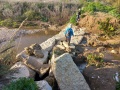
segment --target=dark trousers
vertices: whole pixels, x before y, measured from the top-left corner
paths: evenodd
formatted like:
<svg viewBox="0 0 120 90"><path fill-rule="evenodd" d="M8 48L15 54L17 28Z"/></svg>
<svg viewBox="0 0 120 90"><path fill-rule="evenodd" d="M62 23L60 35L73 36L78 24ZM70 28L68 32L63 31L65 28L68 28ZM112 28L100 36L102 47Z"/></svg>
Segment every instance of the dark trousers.
<svg viewBox="0 0 120 90"><path fill-rule="evenodd" d="M66 43L67 41L69 46L70 45L71 37L64 36L66 37Z"/></svg>

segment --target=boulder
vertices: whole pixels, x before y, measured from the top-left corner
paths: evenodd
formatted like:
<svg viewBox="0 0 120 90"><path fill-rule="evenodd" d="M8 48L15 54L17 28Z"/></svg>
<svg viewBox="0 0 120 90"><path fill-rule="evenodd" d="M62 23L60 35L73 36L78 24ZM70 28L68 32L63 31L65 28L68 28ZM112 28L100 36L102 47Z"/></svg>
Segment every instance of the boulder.
<svg viewBox="0 0 120 90"><path fill-rule="evenodd" d="M38 84L39 90L52 90L51 86L48 84L49 83L44 80L40 81L36 81L37 86Z"/></svg>
<svg viewBox="0 0 120 90"><path fill-rule="evenodd" d="M83 36L75 36L71 38L71 42L69 43L72 43L76 45L80 44L83 38Z"/></svg>
<svg viewBox="0 0 120 90"><path fill-rule="evenodd" d="M54 90L56 90L57 86L57 82L53 74L52 76L50 75L48 76L43 80L46 80L52 88ZM57 90L58 90L58 89L57 88Z"/></svg>
<svg viewBox="0 0 120 90"><path fill-rule="evenodd" d="M78 65L85 62L86 58L81 54L76 55L78 56L73 56L73 60L76 65Z"/></svg>
<svg viewBox="0 0 120 90"><path fill-rule="evenodd" d="M61 48L59 49L65 50L65 47L62 45L56 45L56 47Z"/></svg>
<svg viewBox="0 0 120 90"><path fill-rule="evenodd" d="M34 56L30 56L26 55L25 50L23 51L16 56L16 59L20 61L24 61L25 59L29 57L30 58L36 60L40 63L43 64L48 62L48 51L42 50L42 52L44 55L44 57L42 58L38 58Z"/></svg>
<svg viewBox="0 0 120 90"><path fill-rule="evenodd" d="M26 66L21 62L18 62L9 69L15 72L12 72L10 75L6 76L13 79L11 80L16 80L23 77L30 78L28 77L33 78L34 78L35 74L35 72L31 69ZM12 75L11 76L11 74L12 74Z"/></svg>
<svg viewBox="0 0 120 90"><path fill-rule="evenodd" d="M40 78L41 77L47 73L48 73L49 69L50 69L50 65L48 64L42 64L35 59L31 57L28 57L25 61L24 59L24 64L30 68L34 70L39 73Z"/></svg>
<svg viewBox="0 0 120 90"><path fill-rule="evenodd" d="M90 90L90 89L83 76L80 72L78 68L73 61L73 60L70 55L71 54L66 53L64 54L63 54L60 56L56 58L55 59L53 55L51 62L52 63L51 65L53 73L57 81L58 85L60 88L60 90Z"/></svg>
<svg viewBox="0 0 120 90"><path fill-rule="evenodd" d="M27 54L26 56L25 51L22 51L22 52L16 55L16 59L17 61L21 61L25 58L27 58Z"/></svg>
<svg viewBox="0 0 120 90"><path fill-rule="evenodd" d="M64 41L63 40L63 45L65 48L69 48L68 42Z"/></svg>
<svg viewBox="0 0 120 90"><path fill-rule="evenodd" d="M96 51L99 52L101 52L105 50L105 47L98 47Z"/></svg>
<svg viewBox="0 0 120 90"><path fill-rule="evenodd" d="M71 49L75 49L75 45L72 45L72 44L68 47Z"/></svg>
<svg viewBox="0 0 120 90"><path fill-rule="evenodd" d="M42 49L40 45L36 43L34 44L33 44L29 47L33 50L41 50Z"/></svg>
<svg viewBox="0 0 120 90"><path fill-rule="evenodd" d="M34 52L33 52L36 57L39 58L43 58L44 56L43 52L41 51L43 50L34 50Z"/></svg>
<svg viewBox="0 0 120 90"><path fill-rule="evenodd" d="M34 55L33 52L34 50L29 47L25 47L24 49L26 54L32 56L30 55Z"/></svg>
<svg viewBox="0 0 120 90"><path fill-rule="evenodd" d="M56 57L58 56L61 55L67 51L62 49L61 49L55 46L53 49L52 55L54 51L55 58Z"/></svg>
<svg viewBox="0 0 120 90"><path fill-rule="evenodd" d="M55 38L53 37L51 38L50 38L41 44L40 45L44 51L45 50L49 52L50 51L51 51L55 44Z"/></svg>
<svg viewBox="0 0 120 90"><path fill-rule="evenodd" d="M116 54L118 54L118 51L115 50L111 50L111 53Z"/></svg>

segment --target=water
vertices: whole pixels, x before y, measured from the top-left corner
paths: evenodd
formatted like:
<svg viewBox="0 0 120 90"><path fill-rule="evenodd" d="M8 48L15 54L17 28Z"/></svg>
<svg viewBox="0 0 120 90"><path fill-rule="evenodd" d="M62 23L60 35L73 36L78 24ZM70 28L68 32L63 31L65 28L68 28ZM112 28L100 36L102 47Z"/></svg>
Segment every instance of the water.
<svg viewBox="0 0 120 90"><path fill-rule="evenodd" d="M19 53L25 49L23 48L30 46L32 44L36 43L40 44L50 38L58 32L56 32L52 31L54 32L49 31L51 32L47 32L47 34L46 34L42 32L34 34L26 35L21 37L17 39L16 40L15 42L17 53Z"/></svg>

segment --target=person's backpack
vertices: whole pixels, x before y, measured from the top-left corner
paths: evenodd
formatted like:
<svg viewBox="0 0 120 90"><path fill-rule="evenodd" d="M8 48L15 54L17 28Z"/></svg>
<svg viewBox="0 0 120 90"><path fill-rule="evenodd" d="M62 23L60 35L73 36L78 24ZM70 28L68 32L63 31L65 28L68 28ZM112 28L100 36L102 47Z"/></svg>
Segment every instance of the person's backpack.
<svg viewBox="0 0 120 90"><path fill-rule="evenodd" d="M70 35L70 29L69 29L66 34L66 37L69 37Z"/></svg>

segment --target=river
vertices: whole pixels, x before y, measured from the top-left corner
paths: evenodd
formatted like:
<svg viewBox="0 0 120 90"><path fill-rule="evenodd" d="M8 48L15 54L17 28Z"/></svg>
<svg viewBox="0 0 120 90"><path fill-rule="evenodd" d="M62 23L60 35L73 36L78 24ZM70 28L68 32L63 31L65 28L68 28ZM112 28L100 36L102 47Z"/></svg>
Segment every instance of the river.
<svg viewBox="0 0 120 90"><path fill-rule="evenodd" d="M46 32L41 32L33 34L29 34L29 35L22 36L15 40L15 45L17 52L18 53L19 53L25 49L23 48L30 46L32 44L36 43L40 44L53 36L59 32L53 31L48 31Z"/></svg>

